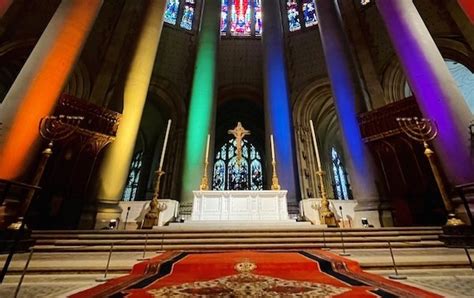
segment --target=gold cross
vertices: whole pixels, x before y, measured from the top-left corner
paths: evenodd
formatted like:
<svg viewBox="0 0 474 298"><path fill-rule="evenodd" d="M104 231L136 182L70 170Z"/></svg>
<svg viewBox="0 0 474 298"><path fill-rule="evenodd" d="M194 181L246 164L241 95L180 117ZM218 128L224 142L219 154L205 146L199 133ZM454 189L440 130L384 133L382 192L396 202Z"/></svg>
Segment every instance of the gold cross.
<svg viewBox="0 0 474 298"><path fill-rule="evenodd" d="M237 162L239 165L242 157L242 142L243 138L247 135L250 135L251 133L250 131L245 129L242 125L241 122L238 122L236 127L232 130L228 130L228 134L233 134L236 140L236 146L237 148L236 152L237 156Z"/></svg>

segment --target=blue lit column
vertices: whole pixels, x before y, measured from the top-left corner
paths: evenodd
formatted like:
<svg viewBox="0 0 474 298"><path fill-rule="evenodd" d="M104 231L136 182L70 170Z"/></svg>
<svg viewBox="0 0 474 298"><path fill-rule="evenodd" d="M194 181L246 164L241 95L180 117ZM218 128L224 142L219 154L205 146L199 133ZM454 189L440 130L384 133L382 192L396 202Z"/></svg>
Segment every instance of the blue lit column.
<svg viewBox="0 0 474 298"><path fill-rule="evenodd" d="M298 195L297 188L294 142L292 121L287 80L287 75L285 63L281 12L279 2L272 0L264 0L262 4L263 8L263 49L265 108L266 147L270 148L269 140L270 134L274 134L275 148L275 153L278 177L282 189L288 190L288 203L296 203Z"/></svg>
<svg viewBox="0 0 474 298"><path fill-rule="evenodd" d="M368 218L370 223L376 226L380 224L379 213L379 199L375 182L375 168L367 148L363 142L356 115L360 111L357 106L362 100L360 92L358 92L357 79L343 28L340 19L336 0L317 0L316 2L320 33L324 52L327 69L331 83L332 91L343 140L347 166L350 177L354 197L357 201L354 223L360 226L360 218L364 217Z"/></svg>

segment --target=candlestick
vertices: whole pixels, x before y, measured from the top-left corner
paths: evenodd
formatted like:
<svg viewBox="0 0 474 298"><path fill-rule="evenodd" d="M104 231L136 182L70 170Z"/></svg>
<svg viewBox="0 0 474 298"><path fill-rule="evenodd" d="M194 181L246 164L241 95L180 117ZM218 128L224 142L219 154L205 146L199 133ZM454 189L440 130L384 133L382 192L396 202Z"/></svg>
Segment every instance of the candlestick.
<svg viewBox="0 0 474 298"><path fill-rule="evenodd" d="M209 151L210 138L210 134L208 134L207 137L206 149L205 162L208 163Z"/></svg>
<svg viewBox="0 0 474 298"><path fill-rule="evenodd" d="M271 148L272 162L275 161L275 152L274 145L273 134L270 135L271 143Z"/></svg>
<svg viewBox="0 0 474 298"><path fill-rule="evenodd" d="M313 142L316 156L318 168L318 171L320 171L322 170L321 163L318 146L316 137L314 127L313 122L314 121L310 120L310 126Z"/></svg>
<svg viewBox="0 0 474 298"><path fill-rule="evenodd" d="M158 172L161 172L162 170L165 154L168 140L171 123L172 122L169 118L166 131L165 136L163 147L160 160Z"/></svg>
<svg viewBox="0 0 474 298"><path fill-rule="evenodd" d="M334 227L338 225L337 224L336 219L334 213L330 210L329 203L325 190L324 179L323 175L326 174L322 170L321 163L318 146L314 128L313 122L314 121L310 120L310 127L314 146L316 158L317 159L318 171L315 173L318 175L321 198L321 205L319 208L320 217L321 223L325 224L330 227ZM313 208L317 208L314 205Z"/></svg>

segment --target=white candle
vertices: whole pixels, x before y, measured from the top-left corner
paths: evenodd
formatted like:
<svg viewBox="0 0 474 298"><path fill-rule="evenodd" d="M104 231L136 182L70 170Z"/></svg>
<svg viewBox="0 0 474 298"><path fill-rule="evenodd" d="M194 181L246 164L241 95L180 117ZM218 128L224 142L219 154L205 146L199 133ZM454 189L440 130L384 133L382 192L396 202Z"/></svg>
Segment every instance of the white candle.
<svg viewBox="0 0 474 298"><path fill-rule="evenodd" d="M157 171L161 172L162 170L165 154L168 140L171 123L172 122L170 118L168 121L165 137L162 151L159 166L159 170Z"/></svg>
<svg viewBox="0 0 474 298"><path fill-rule="evenodd" d="M274 144L273 135L272 133L270 137L271 141L271 148L272 162L275 161L275 153Z"/></svg>
<svg viewBox="0 0 474 298"><path fill-rule="evenodd" d="M205 162L208 163L209 152L210 138L210 134L208 134L207 137L206 149Z"/></svg>
<svg viewBox="0 0 474 298"><path fill-rule="evenodd" d="M314 127L313 122L314 121L310 120L310 126L313 142L316 155L318 168L318 171L320 171L322 170L321 163L318 146L316 137Z"/></svg>

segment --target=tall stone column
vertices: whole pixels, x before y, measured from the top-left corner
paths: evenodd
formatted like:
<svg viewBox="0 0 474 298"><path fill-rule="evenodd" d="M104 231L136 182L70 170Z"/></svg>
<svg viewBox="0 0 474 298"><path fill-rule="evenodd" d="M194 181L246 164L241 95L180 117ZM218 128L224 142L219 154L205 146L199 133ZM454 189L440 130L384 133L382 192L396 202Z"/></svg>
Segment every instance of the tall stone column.
<svg viewBox="0 0 474 298"><path fill-rule="evenodd" d="M434 143L437 155L441 162L450 182L456 185L474 181L474 164L468 126L473 117L462 95L448 69L434 41L412 1L406 0L394 0L390 1L377 1L376 4L382 17L396 52L409 83L424 117L434 120L438 124L439 134Z"/></svg>
<svg viewBox="0 0 474 298"><path fill-rule="evenodd" d="M117 133L116 139L107 150L101 166L98 179L97 199L98 207L95 222L96 228L119 216L121 211L117 203L122 197L127 178L135 144L152 74L163 24L163 19L166 1L160 0L150 0L145 14L140 35L137 40L137 45L131 61L128 74L124 86L122 118Z"/></svg>
<svg viewBox="0 0 474 298"><path fill-rule="evenodd" d="M220 12L221 1L213 0L206 0L204 3L203 15L201 21L201 29L199 35L199 42L197 52L188 118L184 155L184 163L181 196L181 202L185 204L190 204L193 200L193 195L192 191L199 189L204 170L205 149L208 134L213 135L216 107L215 92L217 57L219 40ZM208 177L212 166L212 155L209 156ZM212 185L211 177L209 178L210 185Z"/></svg>
<svg viewBox="0 0 474 298"><path fill-rule="evenodd" d="M263 47L264 102L265 102L265 126L266 134L265 138L267 150L269 153L270 143L270 134L274 134L275 155L278 179L282 189L288 190L288 204L296 203L298 198L296 160L292 120L287 78L286 62L284 53L283 32L281 13L281 8L278 2L271 0L264 0L262 4L263 18L264 26L262 39ZM271 175L267 180L271 181ZM272 156L267 153L267 157Z"/></svg>
<svg viewBox="0 0 474 298"><path fill-rule="evenodd" d="M10 6L12 4L13 0L0 0L0 18L3 17L3 16Z"/></svg>
<svg viewBox="0 0 474 298"><path fill-rule="evenodd" d="M30 158L34 154L39 136L38 131L38 125L41 118L51 113L75 63L102 4L102 0L71 0L62 1L52 18L27 60L9 91L0 107L0 122L2 122L2 129L0 135L0 178L9 179L14 179L19 177L27 166Z"/></svg>
<svg viewBox="0 0 474 298"><path fill-rule="evenodd" d="M320 33L328 72L342 136L347 168L349 175L354 198L357 202L354 223L360 226L362 217L368 218L370 223L378 227L382 219L379 216L379 198L375 182L375 167L369 152L363 141L356 116L361 109L362 96L359 89L354 67L349 50L343 27L340 21L337 0L317 0L316 2ZM391 221L388 218L384 225L390 225Z"/></svg>

